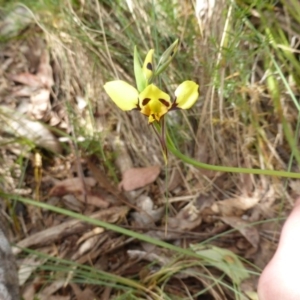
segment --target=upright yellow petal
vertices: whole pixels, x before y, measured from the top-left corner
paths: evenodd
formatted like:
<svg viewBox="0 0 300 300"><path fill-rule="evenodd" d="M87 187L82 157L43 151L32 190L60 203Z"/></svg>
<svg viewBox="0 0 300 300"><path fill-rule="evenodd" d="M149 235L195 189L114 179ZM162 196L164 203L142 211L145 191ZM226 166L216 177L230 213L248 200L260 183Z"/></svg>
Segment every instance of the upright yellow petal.
<svg viewBox="0 0 300 300"><path fill-rule="evenodd" d="M121 109L125 111L131 110L137 108L138 108L138 96L139 94L137 90L132 86L124 81L120 80L115 80L117 81L112 81L105 83L104 88L106 92L116 105Z"/></svg>
<svg viewBox="0 0 300 300"><path fill-rule="evenodd" d="M153 84L149 84L146 88L139 96L139 105L141 109L141 113L149 117L149 123L152 123L154 120L159 121L162 116L167 113L169 109L170 109L172 104L170 100L170 96L161 90Z"/></svg>
<svg viewBox="0 0 300 300"><path fill-rule="evenodd" d="M148 80L152 77L153 71L153 57L154 49L150 49L147 54L143 65L143 72L146 79Z"/></svg>
<svg viewBox="0 0 300 300"><path fill-rule="evenodd" d="M193 106L197 99L198 99L199 95L198 88L199 90L199 85L192 81L185 81L179 85L175 91L175 93L176 99L174 104L173 105L174 108L188 109Z"/></svg>

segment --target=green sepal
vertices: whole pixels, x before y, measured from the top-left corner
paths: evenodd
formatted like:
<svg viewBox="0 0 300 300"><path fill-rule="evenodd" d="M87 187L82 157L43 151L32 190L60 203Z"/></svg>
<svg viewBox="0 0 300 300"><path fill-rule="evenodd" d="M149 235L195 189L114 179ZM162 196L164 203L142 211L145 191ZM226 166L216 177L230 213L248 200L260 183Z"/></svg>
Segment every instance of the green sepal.
<svg viewBox="0 0 300 300"><path fill-rule="evenodd" d="M162 55L158 63L154 76L157 76L165 70L171 62L177 52L179 43L179 42L178 38L176 41L172 43L172 44Z"/></svg>
<svg viewBox="0 0 300 300"><path fill-rule="evenodd" d="M137 48L135 45L134 50L134 71L136 83L137 89L140 93L141 92L145 89L147 85L147 81L144 75L143 69L141 64L140 61L140 57L137 50Z"/></svg>

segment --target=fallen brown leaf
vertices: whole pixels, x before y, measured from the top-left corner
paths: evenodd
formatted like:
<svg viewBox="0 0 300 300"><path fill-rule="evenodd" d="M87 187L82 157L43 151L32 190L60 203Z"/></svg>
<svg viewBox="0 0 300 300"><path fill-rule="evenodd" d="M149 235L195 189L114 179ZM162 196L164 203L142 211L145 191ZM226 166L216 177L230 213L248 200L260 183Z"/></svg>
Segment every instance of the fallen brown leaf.
<svg viewBox="0 0 300 300"><path fill-rule="evenodd" d="M111 204L103 198L102 193L95 191L91 191L91 187L96 186L96 180L92 177L86 177L82 180L84 180L85 186L84 185L81 178L77 177L75 178L69 178L55 183L54 187L53 187L49 193L51 197L52 196L62 197L71 194L76 195L76 199L86 204L89 204L101 208L106 208Z"/></svg>
<svg viewBox="0 0 300 300"><path fill-rule="evenodd" d="M45 49L42 54L40 58L40 62L37 73L37 76L42 84L42 86L49 90L50 90L54 83L53 79L53 75L52 68L50 64L50 61L49 52Z"/></svg>
<svg viewBox="0 0 300 300"><path fill-rule="evenodd" d="M56 182L54 186L49 192L50 196L57 196L61 197L67 194L72 193L79 194L84 192L84 188L83 183L81 178L77 177L75 178L70 178L60 181ZM90 177L85 177L84 180L87 190L96 185L96 181L94 178Z"/></svg>
<svg viewBox="0 0 300 300"><path fill-rule="evenodd" d="M34 74L27 72L23 72L25 73L13 74L15 75L10 75L10 79L14 81L28 86L38 88L36 87L41 87L42 83L39 77Z"/></svg>
<svg viewBox="0 0 300 300"><path fill-rule="evenodd" d="M85 241L80 245L77 245L76 250L76 252L72 255L71 259L72 261L76 261L79 258L86 253L91 253L89 252L94 250L92 249L96 249L100 242L107 239L107 235L101 235L100 237L101 231L100 233L96 235L91 237ZM104 230L103 231L104 233Z"/></svg>
<svg viewBox="0 0 300 300"><path fill-rule="evenodd" d="M50 101L50 93L52 85L54 84L52 66L51 68L49 54L47 49L44 49L41 55L39 64L38 69L36 74L34 74L27 72L11 75L10 78L14 81L36 89L31 91L30 98L31 108L28 110L35 119L40 120L44 118L46 114L50 111L51 106ZM16 92L15 95L20 95L25 92L29 92L26 89L21 92Z"/></svg>
<svg viewBox="0 0 300 300"><path fill-rule="evenodd" d="M53 75L52 68L50 64L50 60L48 51L44 50L40 58L40 61L36 75L28 72L25 72L17 74L10 75L10 79L14 81L31 87L40 88L44 88L50 91L51 88L54 83L53 79Z"/></svg>
<svg viewBox="0 0 300 300"><path fill-rule="evenodd" d="M225 223L232 227L233 228L239 231L254 248L257 250L260 239L258 231L254 226L250 226L249 223L248 223L237 217L221 217L220 219Z"/></svg>
<svg viewBox="0 0 300 300"><path fill-rule="evenodd" d="M119 185L119 188L124 190L127 191L131 191L136 189L141 188L155 181L158 176L160 172L160 167L158 166L150 166L152 167L140 168L132 168L127 170L123 173L123 177L122 180Z"/></svg>
<svg viewBox="0 0 300 300"><path fill-rule="evenodd" d="M101 208L107 208L110 204L109 202L104 199L103 198L102 194L100 193L89 191L88 191L86 196L85 198L83 194L77 195L77 199L87 204L95 206Z"/></svg>
<svg viewBox="0 0 300 300"><path fill-rule="evenodd" d="M240 197L226 199L221 201L216 202L211 208L215 213L219 213L223 216L240 216L246 211L249 209L253 208L260 200L260 198L256 196L249 197L247 196L238 196Z"/></svg>
<svg viewBox="0 0 300 300"><path fill-rule="evenodd" d="M80 202L77 196L76 198L75 195L71 194L65 194L61 199L61 200L66 208L70 210L75 211L81 213L83 210L84 212L84 205L81 200ZM54 196L54 198L58 198L56 197Z"/></svg>

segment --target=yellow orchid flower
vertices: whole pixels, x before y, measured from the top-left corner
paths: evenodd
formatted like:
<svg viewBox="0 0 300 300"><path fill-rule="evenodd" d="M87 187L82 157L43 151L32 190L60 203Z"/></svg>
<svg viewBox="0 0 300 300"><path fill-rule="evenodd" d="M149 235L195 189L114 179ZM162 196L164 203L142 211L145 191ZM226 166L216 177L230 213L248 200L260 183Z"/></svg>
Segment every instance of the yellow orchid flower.
<svg viewBox="0 0 300 300"><path fill-rule="evenodd" d="M199 90L199 85L192 81L185 81L179 85L175 91L176 100L171 103L170 96L153 84L149 84L140 94L137 89L124 81L120 80L107 82L104 86L106 92L116 105L122 110L127 111L134 109L138 109L144 115L148 116L149 123L155 122L155 120L159 122L162 117L169 111L173 109L188 109L195 103L199 95L198 88Z"/></svg>
<svg viewBox="0 0 300 300"><path fill-rule="evenodd" d="M162 55L155 70L154 68L153 61L154 50L150 48L142 65L138 52L137 47L134 47L133 62L134 73L136 82L137 89L124 81L120 80L111 81L104 84L104 88L106 92L116 105L121 109L125 111L129 111L134 109L138 110L143 114L147 116L149 124L153 125L152 127L160 142L166 165L169 158L166 143L166 131L165 122L160 122L164 115L171 110L180 109L188 109L195 103L199 96L199 85L192 81L187 80L180 84L175 91L175 99L172 101L170 96L153 84L155 78L159 76L169 65L173 59L179 47L179 41L177 40L168 47Z"/></svg>

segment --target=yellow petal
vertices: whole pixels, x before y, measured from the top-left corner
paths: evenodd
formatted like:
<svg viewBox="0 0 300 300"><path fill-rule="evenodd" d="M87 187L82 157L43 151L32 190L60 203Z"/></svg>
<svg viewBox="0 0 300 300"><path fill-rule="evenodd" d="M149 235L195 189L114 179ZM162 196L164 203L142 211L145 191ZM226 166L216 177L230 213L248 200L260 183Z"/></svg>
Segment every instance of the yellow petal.
<svg viewBox="0 0 300 300"><path fill-rule="evenodd" d="M153 73L153 57L154 49L152 49L147 53L143 66L143 71L144 75L147 80L151 78Z"/></svg>
<svg viewBox="0 0 300 300"><path fill-rule="evenodd" d="M192 106L193 106L199 96L199 92L198 91L199 85L192 81L184 81L184 82L180 84L177 88L175 92L176 99L174 105L173 103L173 107L177 107L183 109L188 109Z"/></svg>
<svg viewBox="0 0 300 300"><path fill-rule="evenodd" d="M132 86L124 81L120 80L115 80L117 81L113 81L107 82L104 86L104 88L106 92L116 105L121 109L125 111L131 110L137 108L138 106L138 91Z"/></svg>
<svg viewBox="0 0 300 300"><path fill-rule="evenodd" d="M141 109L141 113L149 117L149 123L152 123L154 120L159 121L162 116L167 113L169 109L170 109L172 104L170 100L170 96L161 90L153 84L149 84L146 88L139 96L139 105Z"/></svg>

